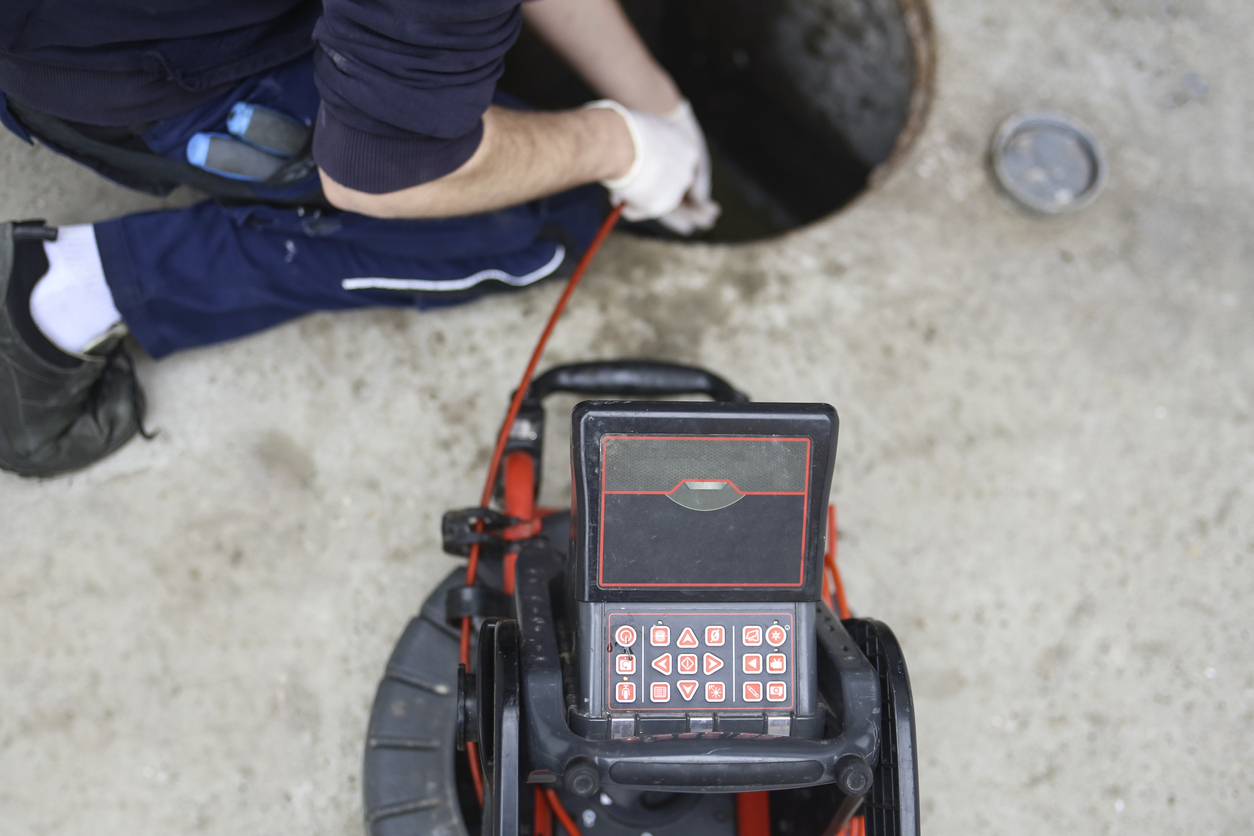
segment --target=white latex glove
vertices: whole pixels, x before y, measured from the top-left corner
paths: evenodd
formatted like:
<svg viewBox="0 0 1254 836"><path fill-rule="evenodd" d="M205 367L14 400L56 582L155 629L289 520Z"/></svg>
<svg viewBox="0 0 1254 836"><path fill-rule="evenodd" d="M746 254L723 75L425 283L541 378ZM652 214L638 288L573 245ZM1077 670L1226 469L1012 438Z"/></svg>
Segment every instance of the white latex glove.
<svg viewBox="0 0 1254 836"><path fill-rule="evenodd" d="M624 203L623 217L630 222L662 218L677 209L695 183L702 148L679 126L661 117L630 110L612 99L587 103L586 108L604 108L613 110L624 119L631 135L635 152L635 159L627 174L620 178L601 182L609 189L612 201Z"/></svg>
<svg viewBox="0 0 1254 836"><path fill-rule="evenodd" d="M681 129L690 140L697 145L699 152L698 164L694 183L679 206L659 219L660 223L680 234L687 235L699 230L709 230L721 214L721 206L711 199L711 162L706 140L689 101L684 99L679 106L661 118Z"/></svg>

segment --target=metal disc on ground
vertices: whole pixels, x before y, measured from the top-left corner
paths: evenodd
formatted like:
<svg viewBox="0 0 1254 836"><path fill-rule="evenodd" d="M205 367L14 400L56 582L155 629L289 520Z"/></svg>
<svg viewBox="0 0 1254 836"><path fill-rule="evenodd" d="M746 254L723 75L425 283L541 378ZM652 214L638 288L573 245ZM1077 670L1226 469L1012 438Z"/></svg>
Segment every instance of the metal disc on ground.
<svg viewBox="0 0 1254 836"><path fill-rule="evenodd" d="M1002 124L995 135L991 149L993 170L1000 184L1011 197L1027 208L1039 213L1053 215L1077 210L1091 203L1098 195L1106 179L1106 162L1100 143L1091 132L1068 117L1051 112L1034 112L1014 116Z"/></svg>

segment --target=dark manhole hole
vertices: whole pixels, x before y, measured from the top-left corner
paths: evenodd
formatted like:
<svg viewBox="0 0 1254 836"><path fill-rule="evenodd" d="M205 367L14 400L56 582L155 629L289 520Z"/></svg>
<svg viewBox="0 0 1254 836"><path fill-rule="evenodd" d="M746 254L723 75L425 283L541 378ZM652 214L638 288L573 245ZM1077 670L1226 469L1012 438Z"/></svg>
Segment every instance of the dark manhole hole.
<svg viewBox="0 0 1254 836"><path fill-rule="evenodd" d="M772 237L838 211L889 171L919 133L930 101L935 54L926 0L623 0L623 5L652 50L688 96L707 133L714 162L714 195L724 208L722 219L700 240L734 242ZM507 57L502 89L544 109L573 107L596 96L533 35L526 31Z"/></svg>

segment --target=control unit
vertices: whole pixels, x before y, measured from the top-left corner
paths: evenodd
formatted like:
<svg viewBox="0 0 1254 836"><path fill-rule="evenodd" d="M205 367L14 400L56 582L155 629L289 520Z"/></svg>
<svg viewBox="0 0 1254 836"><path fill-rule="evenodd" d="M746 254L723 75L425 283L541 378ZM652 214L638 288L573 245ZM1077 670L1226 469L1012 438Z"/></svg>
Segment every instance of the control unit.
<svg viewBox="0 0 1254 836"><path fill-rule="evenodd" d="M825 514L837 435L836 412L828 405L649 402L588 402L576 408L573 420L574 508L569 599L577 616L576 654L578 698L570 719L608 719L610 737L720 731L818 738L823 730L823 714L817 698L814 608L820 597Z"/></svg>

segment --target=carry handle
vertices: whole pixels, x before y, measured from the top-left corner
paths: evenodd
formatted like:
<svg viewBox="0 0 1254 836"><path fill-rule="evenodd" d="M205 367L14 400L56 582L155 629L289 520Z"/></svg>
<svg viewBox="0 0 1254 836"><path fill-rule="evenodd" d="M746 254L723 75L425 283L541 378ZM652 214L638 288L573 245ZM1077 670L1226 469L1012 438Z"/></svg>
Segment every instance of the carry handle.
<svg viewBox="0 0 1254 836"><path fill-rule="evenodd" d="M558 391L586 395L621 396L651 396L703 394L718 402L745 403L750 399L722 378L702 368L658 361L618 360L588 362L554 367L532 381L525 401L536 406L549 395Z"/></svg>

